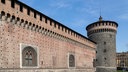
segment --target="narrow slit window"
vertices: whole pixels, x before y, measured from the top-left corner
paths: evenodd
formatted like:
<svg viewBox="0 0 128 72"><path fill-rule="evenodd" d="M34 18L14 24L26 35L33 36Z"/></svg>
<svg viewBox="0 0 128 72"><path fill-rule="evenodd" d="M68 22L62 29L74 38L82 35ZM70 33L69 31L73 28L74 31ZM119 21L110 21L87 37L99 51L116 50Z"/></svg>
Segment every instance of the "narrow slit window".
<svg viewBox="0 0 128 72"><path fill-rule="evenodd" d="M104 42L104 45L106 45L106 42Z"/></svg>

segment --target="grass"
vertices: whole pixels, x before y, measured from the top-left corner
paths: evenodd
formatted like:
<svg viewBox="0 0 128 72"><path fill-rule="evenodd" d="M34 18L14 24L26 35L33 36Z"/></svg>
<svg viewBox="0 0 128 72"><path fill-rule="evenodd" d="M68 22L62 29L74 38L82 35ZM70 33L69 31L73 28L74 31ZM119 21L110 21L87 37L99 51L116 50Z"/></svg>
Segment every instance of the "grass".
<svg viewBox="0 0 128 72"><path fill-rule="evenodd" d="M119 72L124 72L121 70L116 71ZM123 71L126 72L128 72L128 71Z"/></svg>

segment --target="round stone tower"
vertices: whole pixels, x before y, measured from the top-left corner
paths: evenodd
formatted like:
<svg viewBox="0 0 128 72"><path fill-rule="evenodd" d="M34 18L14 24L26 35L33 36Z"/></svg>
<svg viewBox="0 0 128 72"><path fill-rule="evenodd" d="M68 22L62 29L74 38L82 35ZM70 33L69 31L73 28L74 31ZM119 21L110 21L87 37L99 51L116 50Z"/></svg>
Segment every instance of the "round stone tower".
<svg viewBox="0 0 128 72"><path fill-rule="evenodd" d="M95 61L96 67L96 72L116 72L116 35L118 24L116 22L112 21L106 21L102 20L102 18L100 15L99 21L95 22L91 24L86 27L88 38L97 43L96 56L96 61L95 59L96 63Z"/></svg>

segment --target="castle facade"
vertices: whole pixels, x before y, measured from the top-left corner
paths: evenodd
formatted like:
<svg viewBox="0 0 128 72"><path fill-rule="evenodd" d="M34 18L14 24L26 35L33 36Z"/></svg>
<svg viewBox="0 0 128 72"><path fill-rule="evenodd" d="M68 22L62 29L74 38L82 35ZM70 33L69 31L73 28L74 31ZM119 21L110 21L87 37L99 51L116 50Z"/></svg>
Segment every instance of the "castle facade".
<svg viewBox="0 0 128 72"><path fill-rule="evenodd" d="M0 3L0 72L93 72L95 71L94 64L95 55L96 43L84 36L80 34L58 22L36 10L17 0L1 0Z"/></svg>

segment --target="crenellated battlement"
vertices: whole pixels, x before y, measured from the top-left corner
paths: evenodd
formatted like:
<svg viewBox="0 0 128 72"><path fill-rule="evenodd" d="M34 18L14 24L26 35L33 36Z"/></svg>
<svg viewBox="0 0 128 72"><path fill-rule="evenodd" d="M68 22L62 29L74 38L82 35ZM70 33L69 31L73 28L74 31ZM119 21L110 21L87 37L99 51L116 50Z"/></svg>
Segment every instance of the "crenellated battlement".
<svg viewBox="0 0 128 72"><path fill-rule="evenodd" d="M115 22L111 21L100 21L93 23L87 26L86 29L87 30L88 30L95 27L96 27L109 26L117 28L118 26L119 25Z"/></svg>
<svg viewBox="0 0 128 72"><path fill-rule="evenodd" d="M95 33L104 32L112 32L116 33L118 25L116 22L110 21L99 21L94 23L93 23L87 26L86 29L88 31L88 35Z"/></svg>
<svg viewBox="0 0 128 72"><path fill-rule="evenodd" d="M0 10L1 14L0 15L1 20L4 21L11 22L11 23L20 27L24 27L22 28L30 30L37 32L47 35L52 36L57 36L59 38L64 38L69 39L82 43L82 44L91 45L93 46L94 44L95 43L89 40L89 39L78 33L67 27L60 23L45 15L38 11L37 11L34 9L16 0L1 0L0 7L1 7Z"/></svg>

